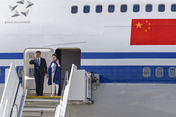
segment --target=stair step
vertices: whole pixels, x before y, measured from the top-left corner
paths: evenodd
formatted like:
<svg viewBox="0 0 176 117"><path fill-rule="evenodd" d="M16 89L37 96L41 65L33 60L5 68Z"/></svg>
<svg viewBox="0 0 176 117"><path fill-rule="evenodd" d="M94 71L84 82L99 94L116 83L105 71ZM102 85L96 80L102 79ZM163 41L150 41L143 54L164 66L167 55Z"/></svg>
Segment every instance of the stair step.
<svg viewBox="0 0 176 117"><path fill-rule="evenodd" d="M52 116L21 116L24 117L54 117Z"/></svg>
<svg viewBox="0 0 176 117"><path fill-rule="evenodd" d="M26 102L60 102L60 99L58 98L54 99L56 98L49 99L37 98L28 98L27 97Z"/></svg>
<svg viewBox="0 0 176 117"><path fill-rule="evenodd" d="M23 112L38 112L45 111L50 112L54 112L55 108L25 108L24 107Z"/></svg>
<svg viewBox="0 0 176 117"><path fill-rule="evenodd" d="M26 96L26 98L40 98L45 99L43 98L50 99L60 99L62 97L60 96Z"/></svg>
<svg viewBox="0 0 176 117"><path fill-rule="evenodd" d="M27 96L25 103L25 105L23 111L23 116L21 117L49 117L53 117L53 114L55 109L56 103L57 105L60 101L60 100L59 96L52 98L50 97L52 96ZM43 115L41 116L41 113L43 113Z"/></svg>

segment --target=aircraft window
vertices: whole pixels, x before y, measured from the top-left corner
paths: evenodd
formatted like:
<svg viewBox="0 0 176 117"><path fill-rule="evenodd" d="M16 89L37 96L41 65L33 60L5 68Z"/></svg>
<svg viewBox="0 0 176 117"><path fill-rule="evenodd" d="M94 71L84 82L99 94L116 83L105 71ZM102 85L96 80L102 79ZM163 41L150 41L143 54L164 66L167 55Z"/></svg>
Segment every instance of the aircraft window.
<svg viewBox="0 0 176 117"><path fill-rule="evenodd" d="M90 6L89 5L85 5L84 8L84 13L89 13L90 11Z"/></svg>
<svg viewBox="0 0 176 117"><path fill-rule="evenodd" d="M115 9L115 6L113 5L109 5L108 10L108 12L113 13Z"/></svg>
<svg viewBox="0 0 176 117"><path fill-rule="evenodd" d="M164 12L165 10L165 5L163 4L159 4L158 9L159 12Z"/></svg>
<svg viewBox="0 0 176 117"><path fill-rule="evenodd" d="M78 7L76 6L72 6L71 11L71 13L76 14L78 11Z"/></svg>
<svg viewBox="0 0 176 117"><path fill-rule="evenodd" d="M171 9L171 11L176 12L176 4L172 4Z"/></svg>
<svg viewBox="0 0 176 117"><path fill-rule="evenodd" d="M121 12L127 12L127 5L123 4L125 5L121 5Z"/></svg>
<svg viewBox="0 0 176 117"><path fill-rule="evenodd" d="M97 13L101 13L102 11L102 5L97 5L96 7L96 11Z"/></svg>
<svg viewBox="0 0 176 117"><path fill-rule="evenodd" d="M146 12L151 12L152 10L152 5L151 4L147 4L146 7Z"/></svg>
<svg viewBox="0 0 176 117"><path fill-rule="evenodd" d="M34 54L32 53L29 54L29 59L32 59Z"/></svg>
<svg viewBox="0 0 176 117"><path fill-rule="evenodd" d="M174 67L170 67L169 70L169 77L173 78L176 77L176 68Z"/></svg>
<svg viewBox="0 0 176 117"><path fill-rule="evenodd" d="M155 74L157 78L158 77L163 77L164 72L163 74L163 68L161 67L157 67L156 70Z"/></svg>
<svg viewBox="0 0 176 117"><path fill-rule="evenodd" d="M138 5L134 5L133 8L133 12L139 12L140 8L140 6Z"/></svg>
<svg viewBox="0 0 176 117"><path fill-rule="evenodd" d="M146 77L150 77L151 75L151 71L149 67L144 67L143 70L143 76Z"/></svg>

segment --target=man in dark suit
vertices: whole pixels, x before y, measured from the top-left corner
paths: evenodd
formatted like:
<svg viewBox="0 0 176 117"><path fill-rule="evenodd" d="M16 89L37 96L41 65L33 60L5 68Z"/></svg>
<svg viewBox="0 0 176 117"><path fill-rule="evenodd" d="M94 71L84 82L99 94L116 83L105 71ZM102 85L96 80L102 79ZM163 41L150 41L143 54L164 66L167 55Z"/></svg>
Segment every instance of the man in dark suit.
<svg viewBox="0 0 176 117"><path fill-rule="evenodd" d="M34 73L36 88L36 96L43 96L43 90L44 86L43 88L44 82L44 76L47 76L47 67L46 60L43 58L39 56L41 56L41 52L40 51L36 51L36 58L33 54L33 59L28 63L33 64L34 64Z"/></svg>

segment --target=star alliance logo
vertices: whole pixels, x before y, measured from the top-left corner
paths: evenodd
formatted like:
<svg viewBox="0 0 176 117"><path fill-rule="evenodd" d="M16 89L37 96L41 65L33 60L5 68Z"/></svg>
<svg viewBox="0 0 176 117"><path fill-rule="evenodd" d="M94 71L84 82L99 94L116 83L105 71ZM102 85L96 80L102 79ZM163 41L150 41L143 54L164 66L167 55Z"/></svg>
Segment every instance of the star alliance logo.
<svg viewBox="0 0 176 117"><path fill-rule="evenodd" d="M18 1L17 0L16 4L13 4L9 5L10 9L12 13L12 16L10 17L17 17L21 15L25 15L23 16L27 17L30 10L30 7L34 5L34 3L31 3L33 2L26 0L28 1L22 0ZM18 8L21 4L21 7L23 4L23 9L25 10L21 11L17 10L17 6Z"/></svg>
<svg viewBox="0 0 176 117"><path fill-rule="evenodd" d="M6 17L9 17L6 19L8 20L4 22L8 24L13 23L30 23L30 15L32 11L34 4L32 1L33 0L20 0L12 2L9 6L9 11L8 9L9 13L7 13L11 15Z"/></svg>

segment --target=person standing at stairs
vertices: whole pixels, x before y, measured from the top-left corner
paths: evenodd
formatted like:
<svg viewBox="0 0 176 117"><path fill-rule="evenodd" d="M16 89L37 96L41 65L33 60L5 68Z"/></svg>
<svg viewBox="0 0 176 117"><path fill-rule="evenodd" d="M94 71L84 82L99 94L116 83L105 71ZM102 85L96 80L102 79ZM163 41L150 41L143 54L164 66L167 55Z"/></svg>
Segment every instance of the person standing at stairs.
<svg viewBox="0 0 176 117"><path fill-rule="evenodd" d="M30 60L29 64L34 64L34 74L33 74L35 78L36 90L36 96L43 96L43 92L44 86L43 87L44 83L44 76L47 76L47 66L46 61L45 59L41 57L41 53L40 51L36 51L36 58L34 54L33 57L31 61Z"/></svg>
<svg viewBox="0 0 176 117"><path fill-rule="evenodd" d="M52 95L50 96L54 96L55 92L56 89L56 96L58 96L59 85L61 81L60 70L61 66L58 59L57 60L56 54L53 54L52 56L52 60L53 60L50 64L48 70L48 75L47 75L49 79L48 80L48 85L52 85Z"/></svg>

